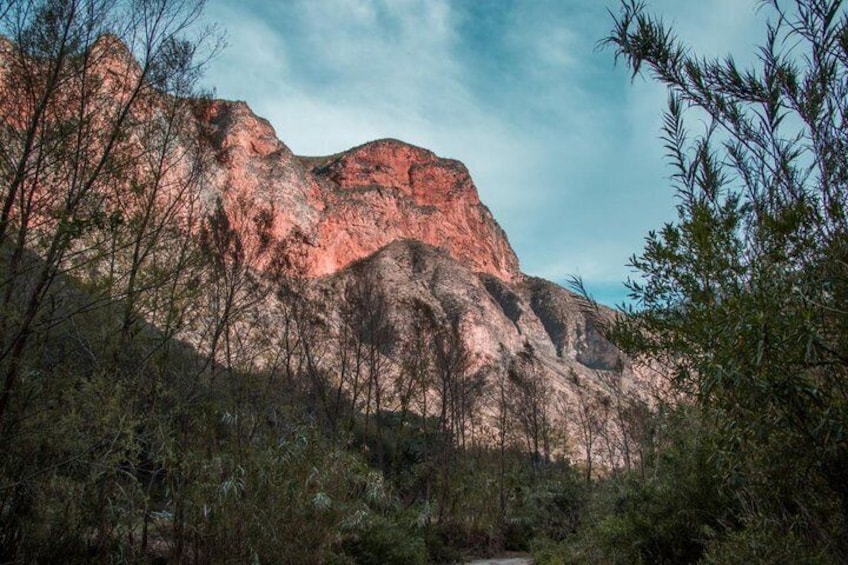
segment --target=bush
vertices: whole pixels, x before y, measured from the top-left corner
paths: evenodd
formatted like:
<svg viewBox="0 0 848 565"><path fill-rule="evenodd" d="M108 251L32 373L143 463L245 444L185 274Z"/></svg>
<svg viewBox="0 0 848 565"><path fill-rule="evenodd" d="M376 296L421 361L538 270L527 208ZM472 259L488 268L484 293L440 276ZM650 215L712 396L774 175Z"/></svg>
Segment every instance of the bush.
<svg viewBox="0 0 848 565"><path fill-rule="evenodd" d="M583 561L578 560L572 545L570 543L562 541L557 542L545 537L535 537L530 544L530 551L536 565L566 565Z"/></svg>
<svg viewBox="0 0 848 565"><path fill-rule="evenodd" d="M425 528L424 533L424 538L428 554L432 562L437 563L453 563L462 561L462 552L458 549L459 544L450 526L438 524L434 524Z"/></svg>
<svg viewBox="0 0 848 565"><path fill-rule="evenodd" d="M733 56L711 59L698 56L663 19L649 13L643 0L623 0L611 34L605 41L637 76L644 72L668 88L669 102L661 133L677 198L677 218L647 235L644 250L629 261L639 276L630 281L632 315L617 317L612 338L629 356L662 367L676 392L697 402L702 414L716 424L711 459L717 465L721 489L742 503L732 528L742 528L723 542L751 556L790 543L789 556L800 546L817 546L848 563L848 528L836 524L848 522L848 389L844 386L848 375L848 295L848 176L846 172L848 76L848 13L842 0L762 1L764 38L750 67L740 67ZM715 523L722 516L694 517L673 498L699 487L686 477L671 476L682 483L663 484L647 498L683 515L655 514L649 526L663 546L670 542L675 524ZM607 523L611 537L643 536L640 524L629 520ZM664 556L673 559L691 555L688 550ZM709 504L702 511L716 512Z"/></svg>
<svg viewBox="0 0 848 565"><path fill-rule="evenodd" d="M772 563L822 564L835 564L843 562L828 555L828 548L818 547L807 542L793 532L787 532L772 520L764 519L748 524L743 528L709 544L702 563L710 565Z"/></svg>
<svg viewBox="0 0 848 565"><path fill-rule="evenodd" d="M403 565L422 565L428 562L428 549L423 537L417 532L404 527L388 518L382 517L377 517L360 533L347 539L342 545L342 552L359 565L390 565L394 564Z"/></svg>

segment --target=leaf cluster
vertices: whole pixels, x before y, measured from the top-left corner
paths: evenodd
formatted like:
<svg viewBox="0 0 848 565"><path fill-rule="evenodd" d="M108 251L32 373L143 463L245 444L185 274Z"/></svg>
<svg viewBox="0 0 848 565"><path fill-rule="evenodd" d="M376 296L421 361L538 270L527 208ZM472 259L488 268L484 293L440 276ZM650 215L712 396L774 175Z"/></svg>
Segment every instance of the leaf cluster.
<svg viewBox="0 0 848 565"><path fill-rule="evenodd" d="M845 157L848 129L848 12L839 0L797 0L791 3L761 2L760 13L769 16L755 66L743 70L731 56L714 60L696 57L663 20L648 13L644 2L622 2L610 36L603 40L635 75L646 74L667 87L669 96L661 134L677 199L677 219L648 234L644 250L629 261L638 276L628 283L634 304L613 328L610 336L633 357L659 363L668 377L669 385L693 400L719 431L711 462L727 490L743 501L748 516L768 517L771 531L791 532L803 546L826 545L830 556L845 555L848 494L845 483L848 358L845 347L848 328L848 264L846 254L848 183ZM702 119L700 132L692 136L692 115ZM838 499L840 510L824 501Z"/></svg>

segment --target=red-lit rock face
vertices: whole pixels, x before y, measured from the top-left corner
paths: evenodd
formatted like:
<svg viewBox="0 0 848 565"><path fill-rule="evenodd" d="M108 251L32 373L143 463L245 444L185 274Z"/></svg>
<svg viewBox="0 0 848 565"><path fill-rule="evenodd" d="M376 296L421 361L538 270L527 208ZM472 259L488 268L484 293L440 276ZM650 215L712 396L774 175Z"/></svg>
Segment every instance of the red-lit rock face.
<svg viewBox="0 0 848 565"><path fill-rule="evenodd" d="M394 140L379 140L350 150L323 168L320 173L340 187L346 189L363 188L379 186L395 190L413 199L418 206L429 206L445 204L453 200L461 200L472 205L480 204L475 188L465 167L460 162L436 157L432 152Z"/></svg>
<svg viewBox="0 0 848 565"><path fill-rule="evenodd" d="M296 227L309 244L300 250L304 256L307 275L321 276L333 273L397 240L413 239L442 248L473 271L490 274L507 281L519 278L518 261L503 232L479 198L467 169L457 161L439 158L431 152L396 140L382 140L369 143L336 156L323 158L297 158L277 139L270 124L254 115L244 103L216 101L202 118L213 130L212 138L221 166L218 182L225 203L251 197L255 203L274 210L277 236L283 237Z"/></svg>
<svg viewBox="0 0 848 565"><path fill-rule="evenodd" d="M457 161L438 158L431 152L393 140L381 140L353 149L324 166L313 169L313 175L325 180L327 209L318 225L316 241L317 252L314 274L322 275L337 271L353 261L368 256L391 242L402 239L414 239L442 248L473 271L491 274L505 280L513 280L518 274L518 261L505 236L487 208L480 203L476 189L465 167Z"/></svg>

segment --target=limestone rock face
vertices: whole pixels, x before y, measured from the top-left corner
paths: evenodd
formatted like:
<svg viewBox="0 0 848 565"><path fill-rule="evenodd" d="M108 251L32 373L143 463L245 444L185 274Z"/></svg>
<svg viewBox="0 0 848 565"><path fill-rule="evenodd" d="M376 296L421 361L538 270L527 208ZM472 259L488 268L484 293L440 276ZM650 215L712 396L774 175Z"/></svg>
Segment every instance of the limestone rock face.
<svg viewBox="0 0 848 565"><path fill-rule="evenodd" d="M611 311L590 309L581 298L553 283L536 278L525 277L520 283L512 284L491 275L473 272L469 267L453 259L447 251L410 239L393 242L374 254L329 277L316 281L323 291L325 303L333 303L333 298L342 295L343 289L358 279L376 287L387 297L395 324L402 327L411 319L413 310L424 305L441 321L459 316L466 344L478 365L490 364L530 348L548 375L555 390L568 390L572 375L590 376L599 371L609 373L623 372L626 379L631 377L627 361L615 347L601 337L597 329L598 323L612 316Z"/></svg>
<svg viewBox="0 0 848 565"><path fill-rule="evenodd" d="M323 181L330 205L320 223L316 242L323 260L314 272L320 275L331 273L355 260L369 255L393 241L401 239L414 239L446 250L450 255L473 271L490 274L509 282L519 276L518 261L503 232L486 207L480 201L476 189L466 167L458 161L440 158L429 151L394 140L380 140L355 148L312 170L314 175Z"/></svg>
<svg viewBox="0 0 848 565"><path fill-rule="evenodd" d="M213 176L209 200L220 199L225 208L232 210L234 206L247 203L252 207L271 212L275 220L274 225L275 235L283 240L294 231L305 233L313 232L324 207L321 188L285 144L280 141L269 122L255 115L246 103L216 100L201 108L197 117L215 154L216 165L211 172Z"/></svg>
<svg viewBox="0 0 848 565"><path fill-rule="evenodd" d="M523 275L505 234L481 201L467 168L459 161L442 158L427 150L393 139L376 140L336 155L324 157L297 157L279 140L269 122L256 116L244 102L213 101L200 117L217 156L217 196L230 208L245 199L275 215L275 235L282 240L297 232L297 252L304 258L305 274L314 279L331 276L324 290L331 295L333 286L343 288L345 278L362 276L363 269L375 275L395 304L399 320L410 300L428 304L436 311L461 310L468 344L478 358L491 361L504 351L514 353L529 344L555 375L564 378L574 369L579 373L620 370L624 361L617 350L603 339L579 298L554 283ZM612 313L601 310L596 316L609 317ZM326 299L328 305L339 297L339 293Z"/></svg>
<svg viewBox="0 0 848 565"><path fill-rule="evenodd" d="M298 158L277 138L268 122L255 116L243 102L214 101L200 117L207 127L220 165L217 182L224 201L252 198L274 212L279 237L283 237L295 228L305 236L306 269L310 276L321 276L333 273L397 240L413 239L441 248L475 272L487 273L506 281L513 281L520 277L517 258L503 231L480 200L468 170L458 161L440 158L431 152L396 140L374 141L335 156L314 158Z"/></svg>
<svg viewBox="0 0 848 565"><path fill-rule="evenodd" d="M639 376L617 349L605 340L597 328L614 315L604 308L588 308L579 297L551 282L523 275L508 239L480 198L467 168L458 161L439 157L430 151L393 139L376 140L336 155L324 157L298 157L279 139L269 121L255 115L245 102L194 100L179 105L180 139L167 141L165 159L176 180L162 174L163 206L137 199L130 188L134 171L121 176L106 197L113 209L129 215L151 206L174 222L195 218L182 235L200 233L203 213L224 213L229 224L245 235L238 248L258 250L246 260L249 268L276 274L280 263L305 275L304 295L315 294L327 328L339 328L347 288L354 282L380 288L400 332L423 309L440 326L448 322L467 348L475 370L504 373L505 366L524 363L528 372L548 378L552 390L574 398L575 389L609 378L624 390L644 388ZM118 39L107 35L92 46L96 70L103 78L96 106L120 116L121 102L134 99L135 86L142 91L128 122L133 124L123 150L127 155L144 154L161 136L155 126L170 99L152 84L147 83L131 53ZM183 169L181 143L197 158L197 178L202 179L199 199L191 201L191 213L182 211L178 180ZM0 120L9 131L24 132L26 113L14 105L15 96L0 96ZM0 92L15 94L17 88L3 60L12 60L14 45L0 36ZM91 127L89 148L93 153L107 146L109 128ZM116 116L91 117L96 126ZM199 200L202 213L195 215L194 201ZM135 172L144 181L144 170Z"/></svg>

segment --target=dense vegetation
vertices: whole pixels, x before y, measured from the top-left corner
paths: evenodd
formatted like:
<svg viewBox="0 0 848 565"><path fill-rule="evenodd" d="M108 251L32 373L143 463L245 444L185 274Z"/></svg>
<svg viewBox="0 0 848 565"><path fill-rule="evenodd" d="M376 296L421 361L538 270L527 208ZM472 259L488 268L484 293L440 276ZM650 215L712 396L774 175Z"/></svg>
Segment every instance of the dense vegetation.
<svg viewBox="0 0 848 565"><path fill-rule="evenodd" d="M611 339L668 379L649 403L625 395L612 371L569 398L552 396L530 348L493 366L473 368L462 338L461 315L413 303L409 320L394 319L378 287L355 269L346 282L338 315L321 312L284 241L274 240L273 217L251 200L209 202L212 153L196 118L208 104L195 87L204 59L219 47L216 30L197 30L202 3L191 0L10 0L0 3L0 85L0 562L172 562L411 563L444 562L506 550L531 550L538 563L843 562L848 558L848 447L846 443L846 220L848 81L848 19L839 1L798 0L789 8L765 1L762 12L771 18L757 70L740 70L733 61L696 59L641 3L624 2L607 42L637 75L645 68L671 92L663 137L674 172L679 218L648 237L646 249L631 261L641 276L630 284L636 306L608 330ZM705 129L692 139L686 130L691 109ZM488 427L479 418L483 404L491 414Z"/></svg>
<svg viewBox="0 0 848 565"><path fill-rule="evenodd" d="M640 2L623 2L611 34L605 41L637 76L644 72L668 87L669 99L662 135L676 190L678 219L647 235L645 250L631 261L639 277L630 283L635 306L609 333L630 356L652 363L668 378L667 390L677 393L677 401L656 415L661 440L645 462L648 473L598 485L593 500L596 507L584 530L541 562L604 560L623 563L734 562L779 563L843 563L848 557L848 446L845 434L848 417L848 333L848 237L848 160L848 14L839 0L761 1L761 14L769 20L755 68L741 70L730 56L720 60L700 59Z"/></svg>
<svg viewBox="0 0 848 565"><path fill-rule="evenodd" d="M385 296L361 272L343 284L338 312L315 300L287 241L275 239L274 215L249 197L230 198L209 184L217 159L200 116L211 106L196 87L205 59L220 47L217 31L197 25L203 3L187 0L9 0L0 5L0 327L0 563L111 562L421 563L455 561L464 554L527 547L534 531L549 531L554 540L574 529L581 479L562 456L567 440L548 413L549 394L531 350L491 367L473 368L462 337L461 312L437 312L425 304L410 304L410 320L391 318ZM495 406L496 423L485 430L480 421L480 405Z"/></svg>

